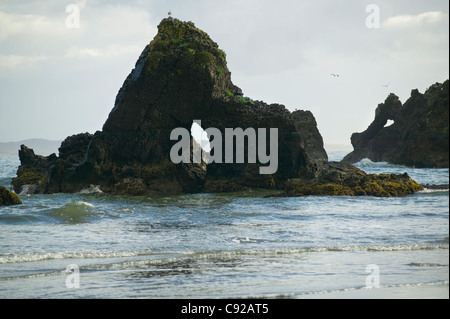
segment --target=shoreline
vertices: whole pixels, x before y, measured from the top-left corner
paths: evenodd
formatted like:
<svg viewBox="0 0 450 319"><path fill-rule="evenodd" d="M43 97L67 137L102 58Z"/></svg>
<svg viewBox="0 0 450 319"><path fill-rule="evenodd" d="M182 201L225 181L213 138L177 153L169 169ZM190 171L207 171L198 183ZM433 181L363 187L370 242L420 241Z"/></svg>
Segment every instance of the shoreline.
<svg viewBox="0 0 450 319"><path fill-rule="evenodd" d="M449 284L448 280L443 282L435 283L412 284L393 286L382 286L378 288L359 288L311 293L298 296L297 299L449 299Z"/></svg>

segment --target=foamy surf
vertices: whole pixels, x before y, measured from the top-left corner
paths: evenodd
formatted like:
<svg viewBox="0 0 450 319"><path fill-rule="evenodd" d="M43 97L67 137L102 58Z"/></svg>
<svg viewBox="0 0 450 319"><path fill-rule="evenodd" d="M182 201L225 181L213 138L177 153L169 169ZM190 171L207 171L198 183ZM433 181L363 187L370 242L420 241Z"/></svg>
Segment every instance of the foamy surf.
<svg viewBox="0 0 450 319"><path fill-rule="evenodd" d="M84 189L79 192L79 194L85 195L86 194L103 194L103 191L101 190L99 185L90 185L90 187Z"/></svg>
<svg viewBox="0 0 450 319"><path fill-rule="evenodd" d="M449 191L449 189L447 188L435 189L437 188L425 188L421 191L419 191L419 193L424 194L431 194L448 193Z"/></svg>
<svg viewBox="0 0 450 319"><path fill-rule="evenodd" d="M111 251L95 251L79 252L73 251L75 252L52 252L44 253L22 254L16 254L1 256L0 259L0 264L21 263L26 263L46 261L56 260L71 259L97 259L120 258L142 256L150 255L154 252L150 251L125 251L121 252Z"/></svg>
<svg viewBox="0 0 450 319"><path fill-rule="evenodd" d="M405 245L383 246L356 246L334 247L312 247L298 248L276 249L254 249L219 251L193 251L189 250L183 251L169 251L153 250L131 251L115 251L57 252L26 254L15 254L0 256L0 264L17 263L23 263L67 259L100 259L151 256L157 255L164 258L167 256L181 258L190 258L194 257L202 259L210 259L227 257L248 256L264 256L291 255L309 253L344 252L376 252L417 251L424 250L449 249L449 244L438 244L434 245ZM244 242L252 242L251 238L244 238Z"/></svg>
<svg viewBox="0 0 450 319"><path fill-rule="evenodd" d="M246 237L241 237L243 238L237 237L236 237L232 239L232 241L239 244L244 243L256 243L264 241L261 239L257 239Z"/></svg>

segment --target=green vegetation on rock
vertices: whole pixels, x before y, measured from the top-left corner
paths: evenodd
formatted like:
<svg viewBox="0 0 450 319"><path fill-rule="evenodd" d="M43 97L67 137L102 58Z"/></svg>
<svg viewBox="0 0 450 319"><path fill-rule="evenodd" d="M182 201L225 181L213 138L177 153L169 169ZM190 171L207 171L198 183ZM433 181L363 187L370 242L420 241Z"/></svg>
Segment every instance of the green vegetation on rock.
<svg viewBox="0 0 450 319"><path fill-rule="evenodd" d="M216 69L219 74L223 72L225 60L225 52L218 48L217 44L211 41L208 34L199 29L191 22L183 22L177 19L169 18L162 20L158 28L158 34L150 44L150 52L148 58L148 65L146 69L147 73L153 71L155 67L164 54L169 54L169 52L180 52L182 56L193 59L195 65L202 68L209 65L216 65Z"/></svg>
<svg viewBox="0 0 450 319"><path fill-rule="evenodd" d="M289 181L286 188L286 196L305 196L310 195L333 196L363 196L386 197L396 197L409 195L419 191L423 190L423 187L413 180L406 174L402 175L392 174L363 174L356 178L337 180L340 184L318 184L318 180L307 181L299 179L294 179Z"/></svg>
<svg viewBox="0 0 450 319"><path fill-rule="evenodd" d="M4 206L17 205L22 204L22 203L19 197L14 193L2 186L0 186L0 206Z"/></svg>

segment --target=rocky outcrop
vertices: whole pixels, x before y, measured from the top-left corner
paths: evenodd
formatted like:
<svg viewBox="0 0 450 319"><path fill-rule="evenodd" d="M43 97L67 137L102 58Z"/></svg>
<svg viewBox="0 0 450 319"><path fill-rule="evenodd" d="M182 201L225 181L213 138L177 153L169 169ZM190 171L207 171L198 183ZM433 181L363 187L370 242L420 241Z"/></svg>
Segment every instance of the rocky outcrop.
<svg viewBox="0 0 450 319"><path fill-rule="evenodd" d="M47 157L36 155L33 150L22 144L19 153L19 158L21 162L17 172L17 177L12 179L12 184L16 193L43 193L46 191L47 183L47 176L50 167L56 162L57 158L55 154L53 154Z"/></svg>
<svg viewBox="0 0 450 319"><path fill-rule="evenodd" d="M61 144L59 157L53 156L47 158L37 157L33 161L28 154L21 154L21 167L13 184L18 191L27 183L34 182L36 192L50 193L78 191L91 185L99 185L103 191L115 194L147 195L154 194L174 194L187 192L240 190L250 187L282 187L287 179L295 176L312 161L302 146L303 142L289 111L282 105L274 104L270 105L244 97L242 91L231 82L231 74L227 67L225 54L209 37L192 23L170 18L162 21L158 27L158 33L151 43L144 49L132 71L125 81L116 98L115 105L101 131L91 135L86 133L69 137ZM271 176L257 173L261 164L239 163L226 164L210 163L206 169L205 163L191 163L173 164L168 155L175 142L170 139L171 131L176 128L190 129L194 120L201 120L203 128L215 127L224 134L225 128L279 128L279 160L277 172ZM248 148L244 152L247 159ZM28 152L25 147L22 152Z"/></svg>
<svg viewBox="0 0 450 319"><path fill-rule="evenodd" d="M412 90L411 96L403 105L396 95L390 94L384 103L380 104L376 110L375 119L365 132L353 134L351 138L354 150L344 158L344 162L355 163L366 157L375 162L387 162L417 167L440 168L449 167L449 80L432 85L423 95L417 90ZM394 121L392 125L386 126L388 120Z"/></svg>
<svg viewBox="0 0 450 319"><path fill-rule="evenodd" d="M289 180L286 186L286 189L282 196L330 195L339 196L370 196L381 197L404 196L423 190L423 187L409 177L407 173L402 175L394 174L367 174L363 171L350 164L335 162L322 162L317 164L314 170L307 175L294 179Z"/></svg>
<svg viewBox="0 0 450 319"><path fill-rule="evenodd" d="M170 18L161 21L156 37L143 51L134 68L117 94L115 104L101 131L75 135L67 138L61 145L58 158L54 153L48 157L38 156L24 145L19 153L21 162L17 177L13 181L14 189L19 193L26 185L28 190L38 193L76 192L97 184L103 192L114 194L143 195L238 191L250 188L285 189L292 179L300 178L304 182L316 178L319 166L327 157L317 125L312 113L301 111L291 113L281 104L269 104L244 97L242 90L232 83L226 60L226 55L211 38L192 23ZM169 154L178 141L171 139L172 130L179 128L190 130L193 122L200 119L203 129L214 128L225 138L227 129L255 129L262 140L263 136L257 129L266 130L267 154L270 142L270 128L278 128L277 159L276 172L261 175L261 169L268 166L267 162L247 160L251 150L244 142L244 161L240 162L233 147L232 160L225 163L225 140L210 155L224 161L193 161L193 151L199 147L191 137L189 163L174 163ZM210 142L215 142L218 136L213 136ZM219 156L221 150L224 156Z"/></svg>
<svg viewBox="0 0 450 319"><path fill-rule="evenodd" d="M0 206L5 206L18 205L22 204L22 203L19 197L14 193L2 186L0 186Z"/></svg>
<svg viewBox="0 0 450 319"><path fill-rule="evenodd" d="M317 123L313 115L310 111L300 110L295 110L291 115L292 119L293 119L298 132L302 139L301 145L305 150L311 160L316 161L328 161L328 156L324 148L323 139L317 127Z"/></svg>

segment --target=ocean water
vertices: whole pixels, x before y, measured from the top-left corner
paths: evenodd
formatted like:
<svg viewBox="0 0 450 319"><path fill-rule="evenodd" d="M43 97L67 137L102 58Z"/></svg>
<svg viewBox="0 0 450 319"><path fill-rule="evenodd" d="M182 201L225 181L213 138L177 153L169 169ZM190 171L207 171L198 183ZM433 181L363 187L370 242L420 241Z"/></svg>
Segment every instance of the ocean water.
<svg viewBox="0 0 450 319"><path fill-rule="evenodd" d="M423 285L449 285L449 190L428 190L400 198L346 197L264 198L265 192L246 192L226 194L200 194L176 196L144 197L110 196L94 186L77 194L22 195L23 206L0 207L0 298L273 298L299 298L315 296L320 298L337 291L355 291L381 287L419 287ZM449 169L418 169L364 160L356 165L370 173L408 173L421 184L449 184ZM0 185L9 187L19 164L18 156L2 156L0 160ZM333 153L330 158L338 161L345 154Z"/></svg>

